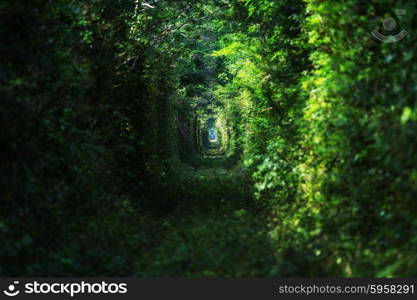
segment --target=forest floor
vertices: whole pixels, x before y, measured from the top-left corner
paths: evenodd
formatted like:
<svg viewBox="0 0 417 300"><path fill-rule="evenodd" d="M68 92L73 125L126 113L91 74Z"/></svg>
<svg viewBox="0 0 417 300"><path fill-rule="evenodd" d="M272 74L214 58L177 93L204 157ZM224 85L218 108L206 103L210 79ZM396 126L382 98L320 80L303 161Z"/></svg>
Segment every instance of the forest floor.
<svg viewBox="0 0 417 300"><path fill-rule="evenodd" d="M169 216L162 218L158 235L153 237L158 241L153 248L140 258L135 268L139 277L265 277L276 275L276 263L273 248L267 236L266 223L261 210L252 196L251 186L248 177L242 168L225 169L224 165L225 159L219 155L210 155L205 158L201 167L197 168L188 167L177 184L185 185L183 191L181 204Z"/></svg>

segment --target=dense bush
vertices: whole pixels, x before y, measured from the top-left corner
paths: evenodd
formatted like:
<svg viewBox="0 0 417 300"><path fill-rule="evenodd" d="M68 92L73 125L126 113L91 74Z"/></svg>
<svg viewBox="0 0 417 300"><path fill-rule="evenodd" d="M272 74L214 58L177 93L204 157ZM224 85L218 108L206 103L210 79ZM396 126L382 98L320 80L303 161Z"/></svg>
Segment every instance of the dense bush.
<svg viewBox="0 0 417 300"><path fill-rule="evenodd" d="M288 275L395 276L402 275L415 276L415 252L416 146L414 137L415 127L414 39L410 36L398 43L382 43L370 35L373 29L382 28L381 21L389 15L395 16L395 8L406 9L406 15L399 15L398 24L405 28L414 28L412 1L331 1L248 1L246 16L236 15L246 33L241 37L235 35L218 54L228 57L234 77L228 88L236 95L234 102L241 115L245 116L242 121L231 120L243 127L244 160L253 168L258 199L271 208L270 235L275 242L279 256L291 263L287 271ZM228 113L233 116L235 108L230 108ZM253 24L248 27L248 19Z"/></svg>
<svg viewBox="0 0 417 300"><path fill-rule="evenodd" d="M306 80L305 87L309 94L309 101L304 116L307 123L303 139L303 148L306 152L306 160L300 167L300 174L303 182L299 190L307 206L311 206L310 223L305 230L316 230L313 246L333 270L340 268L343 275L380 276L415 276L416 225L414 216L416 195L415 174L416 143L412 133L416 125L413 117L415 106L414 88L415 84L413 45L415 41L411 35L395 44L382 43L371 36L370 32L377 27L382 32L381 21L389 15L395 16L395 8L407 9L407 15L399 16L399 25L412 29L415 25L410 16L414 11L411 1L396 2L392 1L342 1L326 4L311 0L307 5L311 14L306 25L310 43L315 49L311 56L314 70Z"/></svg>
<svg viewBox="0 0 417 300"><path fill-rule="evenodd" d="M158 49L164 45L162 39L157 44L149 42L161 34L154 31L137 32L132 25L134 19L149 18L140 24L145 27L156 21L158 15L153 19L133 1L95 1L89 4L70 1L15 1L1 4L1 91L0 118L3 131L2 140L0 234L4 242L0 254L0 274L12 276L59 275L131 275L131 255L146 247L146 231L149 225L141 223L139 216L146 216L145 208L159 210L148 196L165 181L161 174L167 167L165 161L176 152L176 132L172 110L176 97L176 76L166 68L173 63L172 53ZM173 7L165 10L173 14Z"/></svg>

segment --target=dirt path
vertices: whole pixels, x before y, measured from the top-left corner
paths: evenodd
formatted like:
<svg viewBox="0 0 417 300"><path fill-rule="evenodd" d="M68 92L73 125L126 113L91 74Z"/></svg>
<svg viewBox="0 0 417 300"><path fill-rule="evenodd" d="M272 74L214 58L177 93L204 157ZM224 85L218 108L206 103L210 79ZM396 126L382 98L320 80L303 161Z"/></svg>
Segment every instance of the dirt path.
<svg viewBox="0 0 417 300"><path fill-rule="evenodd" d="M187 189L182 196L184 201L176 211L162 220L160 240L159 244L137 263L138 277L145 277L263 277L276 275L276 263L273 251L267 236L264 220L261 210L257 207L251 196L250 185L246 176L243 171L238 169L228 170L217 167L222 164L218 157L207 162L208 167L191 170L183 179L187 185Z"/></svg>

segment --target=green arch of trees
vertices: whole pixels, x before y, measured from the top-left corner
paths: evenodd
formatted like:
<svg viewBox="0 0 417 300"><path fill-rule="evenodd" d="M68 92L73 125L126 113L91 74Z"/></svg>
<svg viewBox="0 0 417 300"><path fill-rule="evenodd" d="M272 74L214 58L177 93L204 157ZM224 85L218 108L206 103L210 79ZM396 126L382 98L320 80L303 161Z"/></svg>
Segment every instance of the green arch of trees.
<svg viewBox="0 0 417 300"><path fill-rule="evenodd" d="M371 36L374 29L383 30L382 21L399 7L407 13L397 17L398 24L410 31L417 27L415 1L363 0L264 0L180 1L105 0L83 1L14 0L0 3L0 95L1 150L0 213L0 274L6 276L137 276L137 262L132 257L148 257L157 243L154 237L173 211L186 211L200 196L215 206L222 192L205 186L205 182L216 182L217 188L232 173L233 190L254 198L260 211L251 219L240 208L228 224L234 229L234 217L249 223L261 220L268 225L264 230L275 258L275 276L416 276L417 256L417 160L416 37L410 34L399 43L383 43ZM221 142L219 149L232 170L210 181L194 169L204 164L204 138L208 118L215 118ZM220 271L209 274L236 275Z"/></svg>

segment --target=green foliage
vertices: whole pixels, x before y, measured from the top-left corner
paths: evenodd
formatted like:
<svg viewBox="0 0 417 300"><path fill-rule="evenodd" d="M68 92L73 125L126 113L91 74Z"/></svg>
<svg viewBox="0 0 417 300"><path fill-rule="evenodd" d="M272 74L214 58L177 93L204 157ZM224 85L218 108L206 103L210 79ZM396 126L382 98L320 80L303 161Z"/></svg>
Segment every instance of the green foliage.
<svg viewBox="0 0 417 300"><path fill-rule="evenodd" d="M253 171L257 198L271 210L270 225L270 236L275 242L278 256L290 263L286 275L391 276L415 276L416 251L415 236L415 140L412 135L415 129L414 70L412 45L415 39L409 37L397 44L384 44L372 38L370 32L379 26L383 18L396 12L389 10L399 7L395 1L307 1L306 5L300 1L248 1L246 17L235 16L241 23L242 32L228 39L223 49L214 54L226 56L229 71L233 78L227 85L219 88L219 96L226 95L223 100L234 102L226 105L230 122L240 129L244 161ZM405 28L413 28L411 1L402 1L401 5L408 13L398 21Z"/></svg>
<svg viewBox="0 0 417 300"><path fill-rule="evenodd" d="M37 276L112 275L127 276L130 272L132 250L138 253L137 246L142 243L141 249L146 249L146 224L134 217L147 215L146 211L167 210L163 204L153 203L150 195L166 183L163 174L167 167L166 160L177 153L177 132L172 110L176 103L178 81L173 70L166 67L174 64L175 50L161 52L168 45L159 32L151 31L136 32L131 26L136 18L143 19L141 26L150 26L157 18L174 17L177 6L167 7L150 22L150 11L139 9L140 1L95 1L90 4L61 0L57 1L15 1L2 5L1 81L2 101L0 107L0 118L4 133L1 137L2 148L0 229L2 241L6 241L0 252L0 274L10 276ZM135 225L126 225L135 218Z"/></svg>
<svg viewBox="0 0 417 300"><path fill-rule="evenodd" d="M413 77L404 75L413 73L412 59L408 54L414 41L412 37L395 45L380 43L368 34L374 28L382 27L378 24L384 16L395 13L390 8L396 9L398 3L391 1L378 2L342 1L328 5L315 1L309 1L308 8L311 14L306 25L311 43L316 49L311 55L314 70L304 84L310 96L304 117L306 124L302 147L310 151L301 169L302 185L300 190L308 204L317 209L312 218L316 224L316 230L321 231L319 240L327 241L325 257L330 268L339 267L345 276L415 276L414 267L416 262L415 249L415 218L411 212L415 210L415 186L412 177L416 152L414 140L410 131L413 121L404 127L404 120L411 116L409 108L415 105L412 95ZM399 19L402 26L412 28L411 18ZM409 2L405 1L401 4L408 14L414 14Z"/></svg>

